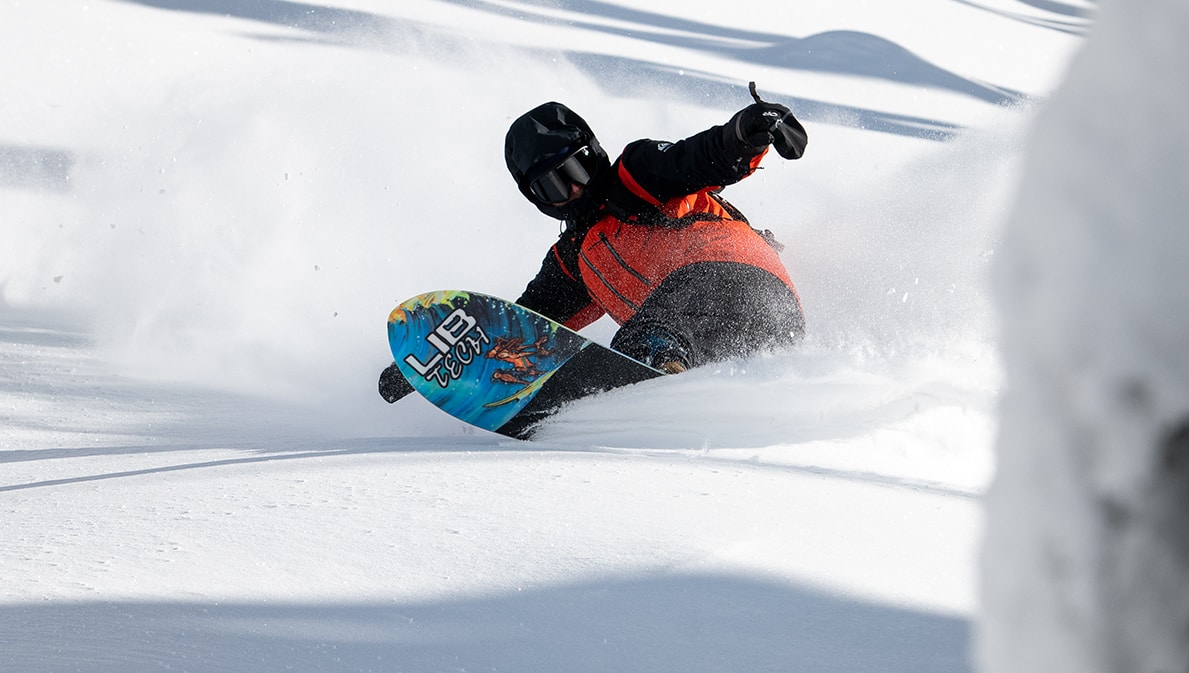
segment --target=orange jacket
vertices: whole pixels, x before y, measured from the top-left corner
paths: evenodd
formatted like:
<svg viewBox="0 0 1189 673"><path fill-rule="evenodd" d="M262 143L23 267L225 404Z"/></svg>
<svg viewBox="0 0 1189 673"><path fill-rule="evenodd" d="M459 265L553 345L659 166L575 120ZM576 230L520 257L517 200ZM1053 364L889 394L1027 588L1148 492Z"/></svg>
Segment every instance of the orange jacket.
<svg viewBox="0 0 1189 673"><path fill-rule="evenodd" d="M588 218L566 222L566 228L517 302L577 330L608 314L621 325L635 315L645 301L673 272L693 264L708 262L736 263L756 267L773 275L796 295L791 279L771 241L751 227L740 213L718 195L722 185L733 184L755 172L766 151L741 157L723 149L721 127L716 127L675 144L642 139L629 145L597 187L601 206Z"/></svg>
<svg viewBox="0 0 1189 673"><path fill-rule="evenodd" d="M590 295L601 308L621 325L631 318L655 288L677 269L697 262L735 262L758 267L773 274L793 290L793 284L775 249L748 224L734 216L710 188L662 203L637 187L621 163L619 173L621 181L637 195L651 202L666 216L673 219L673 226L644 225L610 215L599 220L584 237L579 254L579 267L582 279Z"/></svg>

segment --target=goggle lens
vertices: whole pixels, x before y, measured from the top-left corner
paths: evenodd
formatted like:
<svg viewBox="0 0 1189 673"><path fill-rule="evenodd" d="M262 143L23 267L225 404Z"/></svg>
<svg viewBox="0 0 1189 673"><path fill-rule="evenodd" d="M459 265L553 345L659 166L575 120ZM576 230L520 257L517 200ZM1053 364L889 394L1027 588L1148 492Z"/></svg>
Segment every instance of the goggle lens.
<svg viewBox="0 0 1189 673"><path fill-rule="evenodd" d="M590 150L584 146L568 156L559 163L532 181L529 186L530 192L544 203L556 204L568 201L571 196L571 184L586 186L592 177L584 164L589 160Z"/></svg>

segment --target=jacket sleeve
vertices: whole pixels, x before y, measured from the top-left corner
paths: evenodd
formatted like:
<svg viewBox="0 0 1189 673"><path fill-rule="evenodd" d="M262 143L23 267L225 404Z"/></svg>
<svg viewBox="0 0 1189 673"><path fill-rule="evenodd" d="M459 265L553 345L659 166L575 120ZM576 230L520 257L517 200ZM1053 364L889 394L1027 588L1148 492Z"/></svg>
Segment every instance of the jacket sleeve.
<svg viewBox="0 0 1189 673"><path fill-rule="evenodd" d="M549 250L537 274L528 284L516 303L541 314L576 331L594 322L604 313L589 295L577 269L578 241L564 234L562 238Z"/></svg>
<svg viewBox="0 0 1189 673"><path fill-rule="evenodd" d="M707 188L723 187L740 181L755 172L767 148L756 149L735 141L733 134L726 133L723 126L716 126L685 139L672 143L654 140L641 140L631 143L624 151L618 166L620 180L634 195L655 203L694 193Z"/></svg>

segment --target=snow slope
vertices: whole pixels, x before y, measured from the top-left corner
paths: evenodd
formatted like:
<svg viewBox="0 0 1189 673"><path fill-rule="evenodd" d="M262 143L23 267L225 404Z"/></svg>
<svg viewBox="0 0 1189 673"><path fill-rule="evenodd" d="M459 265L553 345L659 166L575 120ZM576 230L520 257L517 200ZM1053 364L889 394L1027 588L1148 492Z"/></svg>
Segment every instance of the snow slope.
<svg viewBox="0 0 1189 673"><path fill-rule="evenodd" d="M650 2L646 10L604 2L465 1L65 0L9 3L0 26L0 74L9 98L0 120L0 443L0 669L18 671L478 671L966 670L983 490L990 478L999 370L985 279L1014 182L1031 108L1054 88L1090 20L1082 2L915 0L888 6L854 0L736 12L712 2ZM516 296L557 231L517 194L502 165L502 136L509 120L545 99L563 100L584 114L610 149L642 136L677 138L722 121L747 102L746 81L755 79L766 97L788 103L805 119L812 143L799 163L767 159L764 171L730 190L731 200L782 239L814 333L805 348L655 381L573 406L530 445L472 432L414 398L389 407L374 394L375 377L388 360L382 320L401 298L450 286Z"/></svg>

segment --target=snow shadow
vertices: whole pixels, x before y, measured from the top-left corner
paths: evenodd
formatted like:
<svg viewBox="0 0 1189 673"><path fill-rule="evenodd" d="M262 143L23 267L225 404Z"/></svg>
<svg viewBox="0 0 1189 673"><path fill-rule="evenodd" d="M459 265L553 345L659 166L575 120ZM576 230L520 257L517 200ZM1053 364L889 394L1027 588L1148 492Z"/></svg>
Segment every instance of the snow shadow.
<svg viewBox="0 0 1189 673"><path fill-rule="evenodd" d="M1093 12L1084 8L1072 5L1068 3L1052 0L1016 0L1022 4L1051 13L1077 18L1088 19L1092 16ZM1097 0L1087 0L1088 4L1097 5Z"/></svg>
<svg viewBox="0 0 1189 673"><path fill-rule="evenodd" d="M647 40L656 44L695 50L766 67L861 77L954 92L997 105L1015 102L1024 96L1019 92L964 78L921 58L897 44L876 35L853 31L832 31L803 38L730 28L601 2L562 2L561 8L598 18L631 23L631 27L557 17L534 9L534 5L554 11L556 3L493 3L482 0L439 0L463 7L540 24L582 28L589 31ZM447 55L472 49L476 38L458 38L445 34L442 27L365 12L283 0L258 0L242 2L231 0L116 0L159 9L233 17L309 32L334 44L409 53L428 48ZM703 104L710 101L742 102L736 87L712 76L635 58L564 49L565 57L613 96L640 92ZM924 139L947 140L959 128L952 124L819 101L768 96L790 103L805 119ZM554 50L523 48L526 53L543 58L553 58ZM284 39L275 35L258 39Z"/></svg>
<svg viewBox="0 0 1189 673"><path fill-rule="evenodd" d="M621 57L587 53L571 53L568 58L607 93L615 96L638 95L656 99L666 98L699 105L721 100L721 109L733 111L751 99L747 86L723 81L717 76L657 63L651 63ZM959 125L938 120L891 113L799 97L762 92L765 100L787 104L801 120L860 128L869 131L927 140L946 141L955 137L963 128Z"/></svg>
<svg viewBox="0 0 1189 673"><path fill-rule="evenodd" d="M588 31L645 40L657 44L694 50L747 63L778 68L880 79L900 83L953 91L996 104L1008 103L1021 98L1020 93L972 81L932 64L893 42L872 34L854 31L830 31L803 38L795 38L780 34L739 29L592 0L575 0L545 3L535 0L499 4L486 0L441 0L448 3L544 24L578 27ZM534 12L533 7L562 8L588 16L612 20L615 25L563 18Z"/></svg>
<svg viewBox="0 0 1189 673"><path fill-rule="evenodd" d="M72 152L54 148L0 144L0 188L14 188L66 192L70 189L70 173L76 162L76 158Z"/></svg>
<svg viewBox="0 0 1189 673"><path fill-rule="evenodd" d="M91 345L91 339L83 332L52 328L35 327L26 325L5 324L3 318L2 307L0 307L0 343L9 344L18 344L50 348L75 349L84 348Z"/></svg>
<svg viewBox="0 0 1189 673"><path fill-rule="evenodd" d="M160 9L245 19L325 34L348 34L366 28L384 28L396 21L370 12L285 0L115 0Z"/></svg>
<svg viewBox="0 0 1189 673"><path fill-rule="evenodd" d="M1048 0L1019 0L1021 3L1039 10L1065 17L1058 19L1049 18L1009 11L989 6L970 0L953 0L960 4L1030 25L1076 36L1084 36L1088 33L1092 12L1065 3Z"/></svg>
<svg viewBox="0 0 1189 673"><path fill-rule="evenodd" d="M111 447L69 447L0 451L0 465L45 461L76 460L97 457L111 458L125 456L139 458L153 454L179 454L217 450L231 450L236 452L233 457L188 461L145 468L78 474L74 476L16 483L0 483L0 494L14 492L119 480L178 472L190 472L236 466L273 464L291 461L316 461L321 459L372 454L453 453L471 455L484 452L561 453L583 453L613 455L639 454L659 458L667 455L664 449L611 449L591 445L581 446L552 443L525 443L494 436L473 437L403 439L363 439L339 443L333 448L316 449L276 448L237 449L218 445L187 446L131 445ZM698 460L727 464L745 462L754 467L844 482L858 483L968 500L977 496L961 488L904 477L850 470L759 462L752 459L699 456ZM677 460L689 459L689 453L675 453L670 450L667 454Z"/></svg>
<svg viewBox="0 0 1189 673"><path fill-rule="evenodd" d="M63 671L136 673L163 670L333 673L339 671L514 671L518 673L645 671L650 673L803 672L966 673L970 626L965 619L855 600L792 585L726 575L669 575L616 579L451 600L319 603L241 602L54 602L0 606L0 669L36 673ZM400 569L377 567L377 572L390 573Z"/></svg>

